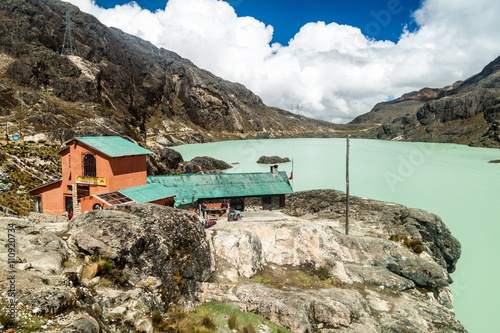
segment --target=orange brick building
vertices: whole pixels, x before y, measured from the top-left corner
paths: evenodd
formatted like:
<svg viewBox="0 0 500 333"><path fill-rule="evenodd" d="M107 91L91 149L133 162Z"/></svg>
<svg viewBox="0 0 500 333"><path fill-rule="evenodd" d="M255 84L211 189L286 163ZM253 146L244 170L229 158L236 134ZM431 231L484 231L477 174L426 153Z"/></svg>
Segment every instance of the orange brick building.
<svg viewBox="0 0 500 333"><path fill-rule="evenodd" d="M158 184L147 184L147 177L146 158L151 152L121 137L77 137L66 142L65 147L60 150L62 161L62 179L38 187L29 191L35 198L35 212L59 215L66 211L74 210L74 214L93 209L103 209L115 204L129 202L151 202L163 205L170 205L174 203L174 194L169 192L167 188Z"/></svg>

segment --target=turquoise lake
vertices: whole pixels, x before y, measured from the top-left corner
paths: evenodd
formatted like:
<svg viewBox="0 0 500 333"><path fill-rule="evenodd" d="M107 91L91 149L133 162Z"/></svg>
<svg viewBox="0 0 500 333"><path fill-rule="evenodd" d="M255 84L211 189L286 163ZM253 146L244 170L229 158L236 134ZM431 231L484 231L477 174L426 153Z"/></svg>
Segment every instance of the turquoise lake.
<svg viewBox="0 0 500 333"><path fill-rule="evenodd" d="M498 332L498 316L500 296L498 285L500 270L500 164L492 164L487 161L500 160L500 150L477 148L451 144L411 143L350 139L350 191L352 195L393 202L416 208L420 208L439 215L462 245L462 254L455 272L451 275L454 281L451 288L453 294L456 316L470 332ZM237 163L229 172L268 172L268 167L255 163L261 155L293 158L293 191L331 188L345 191L345 165L346 139L280 139L276 140L254 140L230 141L206 144L197 144L175 147L187 161L197 156L210 156L231 163ZM292 163L279 165L279 170L292 172Z"/></svg>

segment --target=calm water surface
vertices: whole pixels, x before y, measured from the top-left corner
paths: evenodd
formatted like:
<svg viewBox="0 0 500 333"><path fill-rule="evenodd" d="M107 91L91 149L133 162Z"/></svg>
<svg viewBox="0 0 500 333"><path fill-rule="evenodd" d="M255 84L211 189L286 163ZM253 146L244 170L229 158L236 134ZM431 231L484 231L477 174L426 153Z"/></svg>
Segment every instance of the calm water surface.
<svg viewBox="0 0 500 333"><path fill-rule="evenodd" d="M350 157L350 190L353 195L398 203L411 207L424 209L439 215L462 244L462 254L456 271L452 275L454 282L451 286L454 298L456 316L470 332L499 332L497 318L500 307L500 290L498 283L500 272L500 165L486 162L500 159L500 150L475 148L449 144L405 143L369 140L351 140ZM263 155L293 158L293 186L295 191L332 188L345 191L345 139L282 139L270 140L229 141L209 144L198 144L176 147L186 161L198 156L210 156L231 163L238 163L229 172L253 172L268 171L268 166L257 165L256 160ZM279 165L280 170L292 172L292 163Z"/></svg>

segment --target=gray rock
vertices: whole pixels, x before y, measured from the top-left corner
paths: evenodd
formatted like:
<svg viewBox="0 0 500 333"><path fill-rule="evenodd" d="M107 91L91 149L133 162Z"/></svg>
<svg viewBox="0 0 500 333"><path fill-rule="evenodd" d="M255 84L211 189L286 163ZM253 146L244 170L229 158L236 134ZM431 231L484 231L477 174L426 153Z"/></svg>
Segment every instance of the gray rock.
<svg viewBox="0 0 500 333"><path fill-rule="evenodd" d="M163 291L162 296L167 303L183 297L192 298L197 294L198 283L208 280L211 274L211 263L210 254L203 227L197 215L192 213L153 204L126 204L114 206L106 210L86 212L73 219L70 224L70 230L72 234L68 241L77 250L89 254L99 254L107 255L130 274L130 282L135 283L144 282L150 279L159 281Z"/></svg>
<svg viewBox="0 0 500 333"><path fill-rule="evenodd" d="M0 193L4 193L8 192L12 189L13 185L12 183L6 183L0 182Z"/></svg>
<svg viewBox="0 0 500 333"><path fill-rule="evenodd" d="M393 234L399 234L421 240L426 249L436 262L446 268L449 272L453 272L461 253L461 246L459 241L454 237L446 226L437 215L418 209L409 208L396 204L383 202L351 196L350 201L350 206L352 221L351 226L354 233L367 235L375 233L381 236ZM337 190L313 190L294 193L294 214L298 216L314 217L324 219L343 219L345 215L345 193ZM288 210L290 209L290 196L288 196L286 205Z"/></svg>
<svg viewBox="0 0 500 333"><path fill-rule="evenodd" d="M418 286L426 288L430 290L436 290L441 287L446 287L451 283L451 279L445 270L441 267L431 262L421 259L418 257L402 258L398 256L389 261L387 267L390 271L413 281Z"/></svg>
<svg viewBox="0 0 500 333"><path fill-rule="evenodd" d="M283 158L278 156L262 156L258 159L257 163L260 164L275 164L286 163L291 162L289 158L287 157Z"/></svg>
<svg viewBox="0 0 500 333"><path fill-rule="evenodd" d="M16 226L16 252L18 260L22 260L30 264L32 269L48 274L59 274L62 270L62 263L67 259L68 255L63 240L51 232L38 230L24 220L16 218L4 217L0 217L0 253L7 253L6 243L7 239L7 225L13 222Z"/></svg>
<svg viewBox="0 0 500 333"><path fill-rule="evenodd" d="M87 316L85 317L77 320L73 322L65 328L60 331L62 333L99 333L100 331L99 325L97 321L94 319L90 317Z"/></svg>
<svg viewBox="0 0 500 333"><path fill-rule="evenodd" d="M26 305L30 305L34 310L35 314L40 315L56 315L62 313L68 309L75 307L77 305L75 296L70 293L71 292L56 290L52 290L48 291L39 291L29 295L22 295L20 299L21 302Z"/></svg>
<svg viewBox="0 0 500 333"><path fill-rule="evenodd" d="M206 173L212 173L223 170L230 169L231 165L223 161L212 158L210 157L205 156L201 157L196 157L187 163L183 168L183 173L187 174Z"/></svg>

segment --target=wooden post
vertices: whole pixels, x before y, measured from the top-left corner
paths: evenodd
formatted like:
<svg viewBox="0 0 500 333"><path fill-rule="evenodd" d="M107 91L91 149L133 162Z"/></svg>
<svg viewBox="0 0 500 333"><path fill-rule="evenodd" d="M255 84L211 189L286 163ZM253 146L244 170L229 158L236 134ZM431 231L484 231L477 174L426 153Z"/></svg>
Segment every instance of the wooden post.
<svg viewBox="0 0 500 333"><path fill-rule="evenodd" d="M350 135L347 136L346 145L346 229L345 231L347 236L349 233L349 143Z"/></svg>

